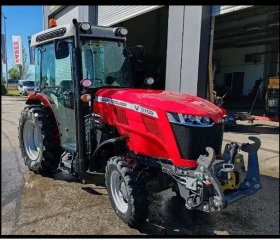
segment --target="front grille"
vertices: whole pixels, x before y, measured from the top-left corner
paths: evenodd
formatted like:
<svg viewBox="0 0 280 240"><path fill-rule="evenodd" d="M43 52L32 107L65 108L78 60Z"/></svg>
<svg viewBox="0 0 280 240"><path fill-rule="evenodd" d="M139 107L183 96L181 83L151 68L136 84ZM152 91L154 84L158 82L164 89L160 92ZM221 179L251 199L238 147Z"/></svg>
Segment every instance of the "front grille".
<svg viewBox="0 0 280 240"><path fill-rule="evenodd" d="M187 126L179 124L171 123L172 129L178 146L180 151L181 157L185 159L190 159L194 160L198 159L199 155L207 153L205 147L212 147L218 155L221 151L222 142L223 138L223 123L215 124L211 127L199 127Z"/></svg>
<svg viewBox="0 0 280 240"><path fill-rule="evenodd" d="M58 37L62 37L66 32L66 28L64 27L62 28L60 28L53 31L42 34L37 36L36 39L37 42L41 42L46 40Z"/></svg>

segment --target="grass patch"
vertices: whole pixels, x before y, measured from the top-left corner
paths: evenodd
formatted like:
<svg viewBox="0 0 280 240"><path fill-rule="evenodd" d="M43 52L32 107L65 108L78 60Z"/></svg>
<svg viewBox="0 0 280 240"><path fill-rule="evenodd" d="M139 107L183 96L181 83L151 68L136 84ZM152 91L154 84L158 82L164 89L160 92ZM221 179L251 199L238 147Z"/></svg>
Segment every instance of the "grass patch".
<svg viewBox="0 0 280 240"><path fill-rule="evenodd" d="M9 92L11 90L18 90L18 85L16 84L8 84L8 88Z"/></svg>
<svg viewBox="0 0 280 240"><path fill-rule="evenodd" d="M21 96L21 95L18 90L12 89L14 90L10 90L9 88L7 95L8 96Z"/></svg>

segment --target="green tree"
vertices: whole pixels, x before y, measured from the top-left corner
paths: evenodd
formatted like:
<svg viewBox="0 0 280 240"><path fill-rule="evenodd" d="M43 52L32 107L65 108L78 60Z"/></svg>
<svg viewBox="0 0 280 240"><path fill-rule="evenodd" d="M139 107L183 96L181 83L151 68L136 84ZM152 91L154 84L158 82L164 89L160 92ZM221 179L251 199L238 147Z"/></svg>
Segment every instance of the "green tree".
<svg viewBox="0 0 280 240"><path fill-rule="evenodd" d="M20 75L19 70L17 66L13 66L8 72L10 80L11 79L20 79Z"/></svg>
<svg viewBox="0 0 280 240"><path fill-rule="evenodd" d="M10 80L11 79L26 79L30 78L32 74L29 68L29 64L27 58L27 54L25 49L23 45L22 47L22 61L23 65L15 65L8 71Z"/></svg>
<svg viewBox="0 0 280 240"><path fill-rule="evenodd" d="M23 45L22 48L22 59L23 63L22 70L20 67L21 79L28 79L30 78L32 74L29 67L29 63L27 57L27 53Z"/></svg>

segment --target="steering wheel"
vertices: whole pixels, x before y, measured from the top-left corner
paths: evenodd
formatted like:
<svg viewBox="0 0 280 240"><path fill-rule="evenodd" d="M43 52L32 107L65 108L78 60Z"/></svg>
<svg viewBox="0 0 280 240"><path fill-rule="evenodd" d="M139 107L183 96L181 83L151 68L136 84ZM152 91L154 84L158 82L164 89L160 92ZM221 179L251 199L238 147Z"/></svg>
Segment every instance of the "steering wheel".
<svg viewBox="0 0 280 240"><path fill-rule="evenodd" d="M106 79L106 83L110 85L114 83L116 80L115 78L111 76L107 76Z"/></svg>

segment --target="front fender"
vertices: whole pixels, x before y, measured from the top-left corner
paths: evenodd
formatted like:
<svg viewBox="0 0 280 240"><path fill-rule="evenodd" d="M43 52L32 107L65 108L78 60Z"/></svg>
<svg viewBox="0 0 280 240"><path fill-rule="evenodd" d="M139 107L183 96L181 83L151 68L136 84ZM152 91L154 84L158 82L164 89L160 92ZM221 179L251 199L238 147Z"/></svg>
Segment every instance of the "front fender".
<svg viewBox="0 0 280 240"><path fill-rule="evenodd" d="M117 138L112 138L104 141L97 147L92 156L90 164L91 167L90 168L93 166L94 161L98 161L101 153L102 153L103 150L107 149L111 149L111 153L113 153L113 147L117 145L115 144L119 144L125 142L127 139L127 137L115 137Z"/></svg>

